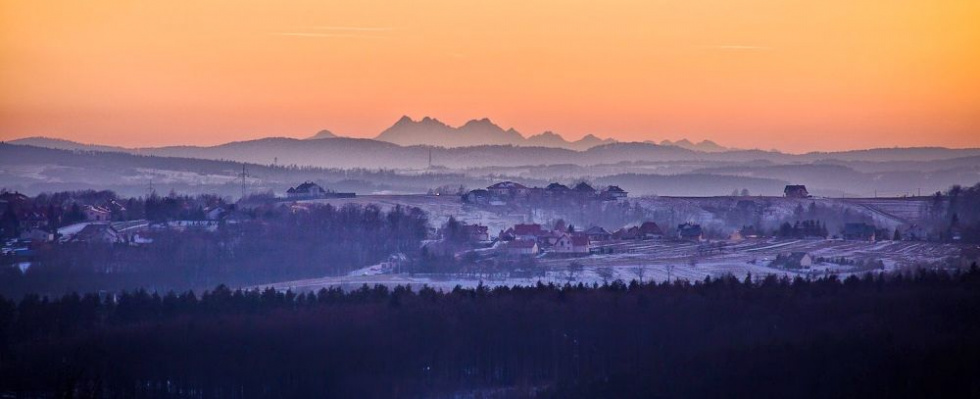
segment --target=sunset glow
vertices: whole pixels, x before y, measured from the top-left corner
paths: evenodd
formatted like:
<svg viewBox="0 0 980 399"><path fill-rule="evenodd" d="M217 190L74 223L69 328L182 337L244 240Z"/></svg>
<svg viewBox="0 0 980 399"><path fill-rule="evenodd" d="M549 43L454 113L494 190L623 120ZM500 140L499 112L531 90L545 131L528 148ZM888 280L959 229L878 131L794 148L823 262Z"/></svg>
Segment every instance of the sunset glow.
<svg viewBox="0 0 980 399"><path fill-rule="evenodd" d="M731 147L804 151L903 146L980 147L980 2L973 0L926 1L885 0L808 2L791 0L729 1L494 1L334 2L312 1L0 1L0 140L43 135L91 143L131 146L213 144L271 136L307 137L324 128L351 137L373 137L403 115L435 117L454 126L482 116L528 135L550 130L574 140L589 133L621 140L710 139Z"/></svg>

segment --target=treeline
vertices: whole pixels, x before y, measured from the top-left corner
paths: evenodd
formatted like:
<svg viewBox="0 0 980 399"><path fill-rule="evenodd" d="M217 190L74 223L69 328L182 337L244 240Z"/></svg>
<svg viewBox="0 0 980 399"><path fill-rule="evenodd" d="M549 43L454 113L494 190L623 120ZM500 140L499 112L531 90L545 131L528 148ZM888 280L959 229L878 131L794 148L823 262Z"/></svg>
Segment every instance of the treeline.
<svg viewBox="0 0 980 399"><path fill-rule="evenodd" d="M804 220L802 223L798 221L792 224L785 222L781 225L775 236L782 238L794 238L817 237L829 237L829 232L826 226L823 222L815 220Z"/></svg>
<svg viewBox="0 0 980 399"><path fill-rule="evenodd" d="M172 192L165 196L158 195L155 191L144 197L123 198L110 190L80 190L38 194L34 197L19 196L5 191L2 195L9 196L0 213L0 238L17 238L20 232L33 228L54 232L61 227L87 221L83 208L87 206L94 206L109 212L108 220L119 221L146 219L152 222L163 222L177 220L203 220L207 218L206 211L221 208L230 212L237 208L226 199L213 194L183 195Z"/></svg>
<svg viewBox="0 0 980 399"><path fill-rule="evenodd" d="M428 217L421 209L396 206L386 212L374 205L362 206L348 204L341 207L326 205L289 206L280 205L246 211L241 221L218 223L214 231L194 227L153 229L143 234L153 242L137 246L120 243L75 242L38 246L31 267L24 273L13 267L0 267L0 293L19 296L28 293L62 293L76 291L119 290L136 286L168 290L202 289L220 283L238 286L246 286L294 279L343 274L354 269L377 263L396 253L416 254L421 242L428 235Z"/></svg>
<svg viewBox="0 0 980 399"><path fill-rule="evenodd" d="M942 226L941 235L944 239L974 243L980 243L980 183L970 187L953 186L946 193L949 203Z"/></svg>
<svg viewBox="0 0 980 399"><path fill-rule="evenodd" d="M980 340L980 273L975 266L968 272L921 271L911 275L788 280L769 277L761 281L726 278L668 284L613 283L599 287L540 285L531 287L458 289L447 292L407 288L365 287L348 293L335 288L311 293L231 290L222 286L206 293L159 294L140 291L115 298L74 294L54 299L28 296L19 301L0 300L0 394L15 397L235 398L268 397L539 397L550 398L643 397L975 397L980 390Z"/></svg>

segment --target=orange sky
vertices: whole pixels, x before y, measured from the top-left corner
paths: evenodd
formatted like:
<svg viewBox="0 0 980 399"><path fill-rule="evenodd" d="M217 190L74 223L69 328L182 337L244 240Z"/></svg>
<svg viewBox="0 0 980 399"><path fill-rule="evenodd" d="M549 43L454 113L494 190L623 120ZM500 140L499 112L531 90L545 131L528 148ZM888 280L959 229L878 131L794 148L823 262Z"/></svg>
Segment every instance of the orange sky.
<svg viewBox="0 0 980 399"><path fill-rule="evenodd" d="M798 0L486 1L373 1L171 0L167 1L99 0L0 0L0 140L41 135L94 143L140 146L175 144L211 144L269 136L306 137L323 128L354 137L372 137L403 115L432 116L454 125L483 116L527 134L553 130L575 140L587 133L624 140L711 139L728 146L799 151L922 145L980 148L980 0Z"/></svg>

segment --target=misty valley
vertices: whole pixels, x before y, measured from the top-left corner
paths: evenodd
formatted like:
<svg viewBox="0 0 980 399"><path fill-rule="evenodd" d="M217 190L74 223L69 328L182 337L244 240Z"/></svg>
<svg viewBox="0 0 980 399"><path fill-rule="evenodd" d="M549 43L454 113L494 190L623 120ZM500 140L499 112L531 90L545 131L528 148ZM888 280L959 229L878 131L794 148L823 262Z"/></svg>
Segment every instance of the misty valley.
<svg viewBox="0 0 980 399"><path fill-rule="evenodd" d="M184 159L101 148L51 148L2 143L0 311L0 391L18 397L513 397L910 396L976 393L980 292L980 192L978 155L938 150L921 151L915 161L890 160L890 151L738 159L737 150L695 153L695 159L663 160L625 152L590 163L582 161L603 146L569 151L569 163L534 166L532 156L515 162L494 154L516 148L469 147L474 167L435 165L448 149L419 147L428 164L418 167L405 163L389 169L277 164L288 152L268 166L201 153Z"/></svg>

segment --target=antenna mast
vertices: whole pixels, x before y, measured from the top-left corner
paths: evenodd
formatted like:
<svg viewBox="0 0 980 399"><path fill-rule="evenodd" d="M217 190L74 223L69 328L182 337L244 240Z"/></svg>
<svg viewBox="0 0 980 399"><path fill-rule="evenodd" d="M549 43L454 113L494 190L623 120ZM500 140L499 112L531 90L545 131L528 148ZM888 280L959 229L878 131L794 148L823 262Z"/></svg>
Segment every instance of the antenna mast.
<svg viewBox="0 0 980 399"><path fill-rule="evenodd" d="M242 169L241 177L242 179L242 193L241 197L244 201L244 199L246 195L246 179L247 175L246 166L243 162Z"/></svg>

